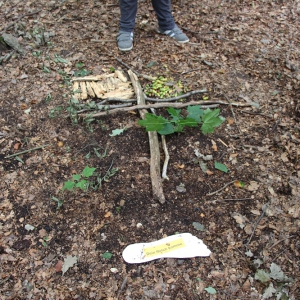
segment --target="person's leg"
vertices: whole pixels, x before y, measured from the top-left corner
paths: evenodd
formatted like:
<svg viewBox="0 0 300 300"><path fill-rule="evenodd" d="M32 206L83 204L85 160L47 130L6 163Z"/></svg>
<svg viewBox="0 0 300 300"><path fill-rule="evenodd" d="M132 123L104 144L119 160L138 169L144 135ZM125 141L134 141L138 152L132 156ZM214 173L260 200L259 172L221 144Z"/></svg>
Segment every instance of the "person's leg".
<svg viewBox="0 0 300 300"><path fill-rule="evenodd" d="M158 32L169 36L176 40L179 43L185 43L189 41L188 37L180 30L176 24L172 15L171 8L171 0L152 0L152 4L157 16L158 22L159 27Z"/></svg>
<svg viewBox="0 0 300 300"><path fill-rule="evenodd" d="M159 27L160 29L164 31L173 29L175 25L174 19L172 15L171 8L171 1L169 0L152 0L152 4L157 16Z"/></svg>
<svg viewBox="0 0 300 300"><path fill-rule="evenodd" d="M137 1L139 0L119 0L120 12L121 16L120 17L120 29L119 33L117 37L118 46L119 50L124 51L128 51L132 49L133 45L133 32L135 25L135 21L137 10Z"/></svg>
<svg viewBox="0 0 300 300"><path fill-rule="evenodd" d="M131 32L132 32L135 26L135 21L137 10L137 0L119 0L120 11L121 15L120 20L120 31Z"/></svg>

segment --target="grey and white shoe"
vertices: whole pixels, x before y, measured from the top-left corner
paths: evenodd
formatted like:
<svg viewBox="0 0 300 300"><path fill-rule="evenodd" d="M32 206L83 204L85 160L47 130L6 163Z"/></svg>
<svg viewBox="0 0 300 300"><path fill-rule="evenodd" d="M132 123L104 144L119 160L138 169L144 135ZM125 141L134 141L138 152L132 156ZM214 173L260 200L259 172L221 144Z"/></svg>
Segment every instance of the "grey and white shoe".
<svg viewBox="0 0 300 300"><path fill-rule="evenodd" d="M120 31L117 37L117 41L118 47L120 51L130 51L133 47L133 32L130 32Z"/></svg>
<svg viewBox="0 0 300 300"><path fill-rule="evenodd" d="M171 30L167 30L165 31L159 28L157 33L164 34L171 37L177 41L179 43L185 43L189 42L189 39L182 31L176 24L175 27Z"/></svg>

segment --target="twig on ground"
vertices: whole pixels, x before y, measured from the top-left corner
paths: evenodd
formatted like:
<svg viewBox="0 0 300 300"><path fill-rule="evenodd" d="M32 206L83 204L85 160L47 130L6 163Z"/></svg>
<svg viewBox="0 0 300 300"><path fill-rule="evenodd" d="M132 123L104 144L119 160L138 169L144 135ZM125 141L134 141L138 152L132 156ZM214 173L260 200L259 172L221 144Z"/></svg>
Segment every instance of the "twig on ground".
<svg viewBox="0 0 300 300"><path fill-rule="evenodd" d="M115 59L129 70L130 70L134 73L139 77L142 77L148 80L153 81L156 79L157 78L155 78L151 76L146 75L139 73L131 67L125 63L120 59L116 57L114 57Z"/></svg>
<svg viewBox="0 0 300 300"><path fill-rule="evenodd" d="M230 104L229 106L232 114L235 121L235 123L237 127L240 134L242 133L240 128L238 124L236 116L231 104L232 103L225 93L223 91L223 94L225 98L228 102Z"/></svg>
<svg viewBox="0 0 300 300"><path fill-rule="evenodd" d="M6 32L7 30L13 26L23 18L27 16L30 16L38 13L43 10L41 9L36 11L35 11L31 13L27 13L22 15L19 17L18 18L18 19L2 29L1 29L0 33L2 34Z"/></svg>
<svg viewBox="0 0 300 300"><path fill-rule="evenodd" d="M151 104L137 105L129 107L119 108L114 109L110 111L96 113L91 116L96 117L97 117L105 115L110 114L116 113L121 111L123 112L141 109L170 107L179 108L180 108L192 105L202 105L203 108L213 107L217 107L215 106L208 106L211 105L218 105L216 104L230 105L226 102L220 101L189 101L191 102L181 103L176 103L168 102ZM240 106L238 105L245 106L250 104L236 103L235 102L235 106Z"/></svg>
<svg viewBox="0 0 300 300"><path fill-rule="evenodd" d="M242 113L254 115L259 115L270 118L273 118L273 116L271 116L261 113L257 112L253 112L241 110L239 111Z"/></svg>
<svg viewBox="0 0 300 300"><path fill-rule="evenodd" d="M4 158L10 158L23 154L33 151L41 149L46 147L50 145L42 145L44 146L40 146L26 150L10 155L9 155Z"/></svg>
<svg viewBox="0 0 300 300"><path fill-rule="evenodd" d="M292 235L290 236L288 236L276 242L270 247L267 249L269 250L276 246L283 241L287 240L285 239L289 239L295 236Z"/></svg>
<svg viewBox="0 0 300 300"><path fill-rule="evenodd" d="M102 43L103 42L116 42L116 40L110 40L102 39L100 40L94 39L89 40L92 42Z"/></svg>
<svg viewBox="0 0 300 300"><path fill-rule="evenodd" d="M231 184L235 182L235 181L236 180L232 181L226 184L221 188L213 192L206 194L206 196L210 196L216 194L224 189Z"/></svg>
<svg viewBox="0 0 300 300"><path fill-rule="evenodd" d="M265 204L264 204L262 208L263 211L262 212L260 216L256 222L253 229L252 233L248 241L245 246L246 246L247 249L251 241L255 231L259 223L263 217L268 206L269 202Z"/></svg>
<svg viewBox="0 0 300 300"><path fill-rule="evenodd" d="M121 286L117 295L117 299L118 299L122 291L127 283L128 279L128 275L126 275Z"/></svg>
<svg viewBox="0 0 300 300"><path fill-rule="evenodd" d="M229 201L241 201L250 200L254 200L251 198L234 198L230 199L219 199L208 201L206 202L221 202L226 201L224 202Z"/></svg>
<svg viewBox="0 0 300 300"><path fill-rule="evenodd" d="M162 140L162 144L165 156L165 158L163 166L162 174L162 178L165 179L169 180L169 177L167 175L167 170L168 164L170 157L168 151L166 142L165 135L161 135Z"/></svg>
<svg viewBox="0 0 300 300"><path fill-rule="evenodd" d="M189 97L195 94L204 93L208 92L207 91L207 89L204 89L200 90L195 90L179 96L175 97L168 98L162 99L153 98L145 97L145 100L155 102L163 102L174 101Z"/></svg>

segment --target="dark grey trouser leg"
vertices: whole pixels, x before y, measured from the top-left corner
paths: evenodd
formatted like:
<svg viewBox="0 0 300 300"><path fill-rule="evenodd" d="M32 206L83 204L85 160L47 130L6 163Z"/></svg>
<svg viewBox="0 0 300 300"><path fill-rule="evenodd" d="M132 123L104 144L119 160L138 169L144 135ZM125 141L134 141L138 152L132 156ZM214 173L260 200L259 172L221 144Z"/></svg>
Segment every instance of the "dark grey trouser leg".
<svg viewBox="0 0 300 300"><path fill-rule="evenodd" d="M159 27L160 29L164 30L164 31L173 29L175 25L174 19L172 15L171 8L171 0L152 0L152 4L157 16Z"/></svg>
<svg viewBox="0 0 300 300"><path fill-rule="evenodd" d="M121 14L120 21L120 30L128 32L132 32L135 26L135 20L137 11L138 1L139 0L119 0L120 10Z"/></svg>

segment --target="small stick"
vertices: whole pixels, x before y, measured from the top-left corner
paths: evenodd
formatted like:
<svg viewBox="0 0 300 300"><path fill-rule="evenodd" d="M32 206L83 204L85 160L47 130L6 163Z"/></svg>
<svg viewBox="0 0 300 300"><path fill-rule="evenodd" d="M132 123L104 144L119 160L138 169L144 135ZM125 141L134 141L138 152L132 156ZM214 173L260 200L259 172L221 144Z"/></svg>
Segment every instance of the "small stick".
<svg viewBox="0 0 300 300"><path fill-rule="evenodd" d="M240 134L242 133L240 128L237 122L236 116L234 111L233 110L231 103L231 102L225 93L223 93L224 96L230 105L229 106L232 114L235 121L235 123L237 127Z"/></svg>
<svg viewBox="0 0 300 300"><path fill-rule="evenodd" d="M270 116L262 113L254 112L253 112L242 110L239 111L242 113L254 115L259 115L264 116L270 118L274 119L273 118L273 116Z"/></svg>
<svg viewBox="0 0 300 300"><path fill-rule="evenodd" d="M165 179L169 180L169 177L167 175L167 170L168 164L170 157L168 151L166 142L165 135L161 135L162 141L163 151L164 149L165 158L162 171L162 178Z"/></svg>
<svg viewBox="0 0 300 300"><path fill-rule="evenodd" d="M148 80L153 81L156 79L157 78L155 78L151 76L146 75L139 73L132 68L121 60L119 58L115 57L114 57L117 61L123 65L128 69L135 73L137 76L142 77Z"/></svg>
<svg viewBox="0 0 300 300"><path fill-rule="evenodd" d="M127 283L128 279L128 275L126 275L121 286L119 291L117 295L117 299L118 299L122 291Z"/></svg>
<svg viewBox="0 0 300 300"><path fill-rule="evenodd" d="M269 201L267 204L263 205L263 209L262 213L256 222L256 223L253 230L251 235L248 241L245 246L246 246L247 249L251 241L255 231L259 223L263 217L267 208L267 207L269 203Z"/></svg>
<svg viewBox="0 0 300 300"><path fill-rule="evenodd" d="M124 112L134 110L144 109L153 108L172 107L179 108L185 107L191 105L195 105L210 104L214 105L215 104L221 104L228 105L228 103L226 102L218 101L214 102L202 101L189 101L191 102L183 103L176 103L168 102L152 104L144 104L132 106L131 107L117 108L107 112L101 112L91 115L95 117L106 115L109 113L111 114L122 111ZM239 103L235 103L236 106L239 106ZM243 102L240 106L244 106ZM248 105L250 104L245 104Z"/></svg>
<svg viewBox="0 0 300 300"><path fill-rule="evenodd" d="M218 201L218 199L210 201L207 202L215 202L230 201L241 201L250 200L254 200L251 198L233 198L231 199L219 199Z"/></svg>
<svg viewBox="0 0 300 300"><path fill-rule="evenodd" d="M34 11L34 12L21 15L17 20L2 29L4 31L2 32L1 33L1 34L4 33L11 27L18 22L23 18L27 16L30 16L38 13L43 10L41 8L40 10Z"/></svg>
<svg viewBox="0 0 300 300"><path fill-rule="evenodd" d="M283 241L287 239L289 239L295 236L292 235L290 236L288 236L276 242L270 247L267 249L269 250L276 246Z"/></svg>
<svg viewBox="0 0 300 300"><path fill-rule="evenodd" d="M206 196L210 196L216 194L224 189L231 184L235 182L235 181L236 180L232 181L226 184L221 188L216 191L206 194Z"/></svg>
<svg viewBox="0 0 300 300"><path fill-rule="evenodd" d="M159 102L174 101L189 97L195 94L204 93L208 92L207 91L207 89L204 89L200 90L195 90L179 96L175 97L168 98L162 99L153 98L145 97L145 100L148 101Z"/></svg>
<svg viewBox="0 0 300 300"><path fill-rule="evenodd" d="M26 150L10 155L5 157L6 158L10 158L23 154L36 150L38 150L46 147L50 145L42 145L44 146L40 146Z"/></svg>

